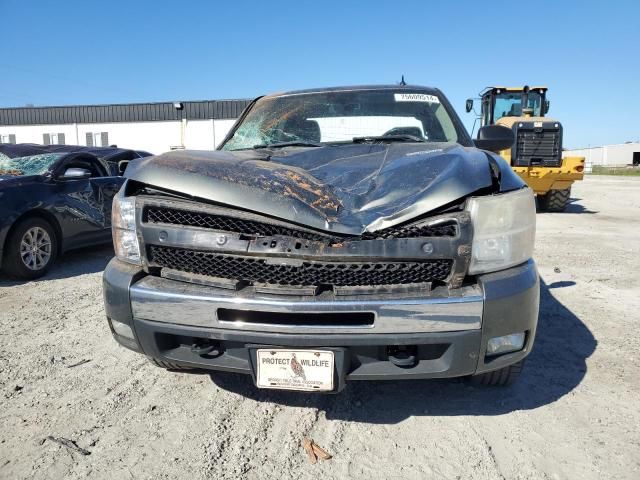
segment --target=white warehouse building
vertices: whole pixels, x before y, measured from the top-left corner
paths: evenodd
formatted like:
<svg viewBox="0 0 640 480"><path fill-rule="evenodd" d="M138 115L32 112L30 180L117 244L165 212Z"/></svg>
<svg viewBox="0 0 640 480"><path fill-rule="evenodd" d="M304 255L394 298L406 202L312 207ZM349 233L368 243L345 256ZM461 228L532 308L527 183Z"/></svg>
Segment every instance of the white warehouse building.
<svg viewBox="0 0 640 480"><path fill-rule="evenodd" d="M563 157L584 157L587 167L592 166L617 166L640 165L640 142L629 142L627 143L577 149L563 151Z"/></svg>
<svg viewBox="0 0 640 480"><path fill-rule="evenodd" d="M73 106L0 108L0 143L66 144L96 146L116 145L121 148L144 150L157 154L173 149L197 149L210 150L217 147L250 101L242 99L126 104Z"/></svg>

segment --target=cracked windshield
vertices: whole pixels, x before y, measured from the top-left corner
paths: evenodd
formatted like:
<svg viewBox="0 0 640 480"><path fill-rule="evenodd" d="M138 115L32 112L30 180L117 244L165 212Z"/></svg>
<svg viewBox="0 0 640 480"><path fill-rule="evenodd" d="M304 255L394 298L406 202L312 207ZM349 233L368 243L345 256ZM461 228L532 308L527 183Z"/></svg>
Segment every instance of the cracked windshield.
<svg viewBox="0 0 640 480"><path fill-rule="evenodd" d="M370 138L422 142L455 142L459 138L455 126L449 114L437 95L376 90L370 91L323 92L282 96L276 98L264 97L253 106L228 142L223 146L223 150L240 150L287 144L307 146L319 146L323 144L340 144L366 140Z"/></svg>
<svg viewBox="0 0 640 480"><path fill-rule="evenodd" d="M52 165L63 155L60 154L42 154L38 155L14 158L10 158L4 155L0 155L0 175L11 175L15 176L30 175L41 175L47 172Z"/></svg>

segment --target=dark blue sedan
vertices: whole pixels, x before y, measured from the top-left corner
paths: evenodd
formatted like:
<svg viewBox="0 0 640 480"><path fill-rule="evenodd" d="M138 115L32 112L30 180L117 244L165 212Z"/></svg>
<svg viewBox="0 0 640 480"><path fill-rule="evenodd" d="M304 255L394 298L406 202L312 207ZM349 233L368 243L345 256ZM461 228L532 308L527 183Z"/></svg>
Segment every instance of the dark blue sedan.
<svg viewBox="0 0 640 480"><path fill-rule="evenodd" d="M10 145L0 145L0 268L13 277L25 279L38 278L47 272L61 253L71 249L111 242L111 206L113 197L125 181L121 175L129 161L150 154L126 149L73 146Z"/></svg>

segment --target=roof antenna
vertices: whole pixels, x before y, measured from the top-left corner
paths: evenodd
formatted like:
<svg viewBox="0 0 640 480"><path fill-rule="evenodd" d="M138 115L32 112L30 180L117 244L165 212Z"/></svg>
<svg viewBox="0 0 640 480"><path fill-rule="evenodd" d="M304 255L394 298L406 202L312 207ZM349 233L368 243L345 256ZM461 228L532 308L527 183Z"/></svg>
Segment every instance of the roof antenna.
<svg viewBox="0 0 640 480"><path fill-rule="evenodd" d="M406 81L405 83L404 75L402 75L401 80L402 81L398 84L401 86L406 86Z"/></svg>

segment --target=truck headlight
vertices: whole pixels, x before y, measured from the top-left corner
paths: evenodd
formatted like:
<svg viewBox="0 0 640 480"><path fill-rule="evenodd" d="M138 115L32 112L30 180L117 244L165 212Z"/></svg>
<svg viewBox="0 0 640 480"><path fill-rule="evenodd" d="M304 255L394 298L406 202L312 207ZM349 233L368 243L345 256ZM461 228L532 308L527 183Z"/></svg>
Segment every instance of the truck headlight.
<svg viewBox="0 0 640 480"><path fill-rule="evenodd" d="M504 269L524 262L532 257L534 245L535 231L535 200L533 192L527 187L513 192L491 196L470 198L467 208L470 212L474 230L471 259L469 270L469 274L480 274Z"/></svg>
<svg viewBox="0 0 640 480"><path fill-rule="evenodd" d="M135 210L135 197L125 197L118 194L113 198L112 217L112 229L114 248L116 256L120 260L137 265L141 265L141 260L140 249L136 231Z"/></svg>

